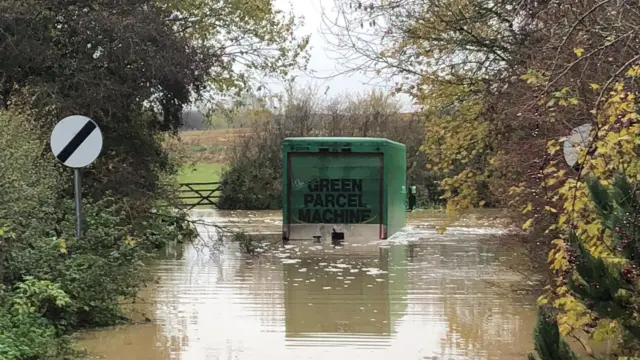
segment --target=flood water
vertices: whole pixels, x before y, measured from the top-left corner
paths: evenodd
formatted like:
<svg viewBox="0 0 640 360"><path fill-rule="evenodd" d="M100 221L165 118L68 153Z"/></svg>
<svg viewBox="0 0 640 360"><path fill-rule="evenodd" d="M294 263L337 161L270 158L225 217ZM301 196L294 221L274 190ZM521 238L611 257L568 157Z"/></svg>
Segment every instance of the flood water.
<svg viewBox="0 0 640 360"><path fill-rule="evenodd" d="M536 277L510 270L511 250L499 246L495 238L500 229L490 227L492 220L470 218L452 225L446 234L438 234L434 228L438 220L432 213L415 213L410 216L407 228L387 243L347 244L342 248L308 242L291 242L288 246L275 245L256 258L241 254L236 244L227 244L214 253L188 245L153 263L150 267L159 280L139 295L145 300L135 306L150 322L87 332L83 334L79 346L88 350L90 358L155 360L174 359L368 359L524 359L532 349L531 336L535 321L535 296L511 290L510 286L530 283ZM231 225L248 231L281 234L280 214L276 212L211 212L194 215L208 221ZM208 227L202 225L200 232L206 236Z"/></svg>

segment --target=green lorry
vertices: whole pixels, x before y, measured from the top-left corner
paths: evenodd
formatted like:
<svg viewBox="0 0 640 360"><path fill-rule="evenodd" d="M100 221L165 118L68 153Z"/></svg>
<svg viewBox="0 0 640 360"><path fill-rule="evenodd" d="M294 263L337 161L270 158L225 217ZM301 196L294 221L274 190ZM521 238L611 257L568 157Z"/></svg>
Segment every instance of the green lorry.
<svg viewBox="0 0 640 360"><path fill-rule="evenodd" d="M283 240L336 239L351 241L357 239L373 240L386 239L404 227L406 223L406 146L400 143L381 138L337 137L300 137L285 139L282 144L283 174L282 206L283 210Z"/></svg>

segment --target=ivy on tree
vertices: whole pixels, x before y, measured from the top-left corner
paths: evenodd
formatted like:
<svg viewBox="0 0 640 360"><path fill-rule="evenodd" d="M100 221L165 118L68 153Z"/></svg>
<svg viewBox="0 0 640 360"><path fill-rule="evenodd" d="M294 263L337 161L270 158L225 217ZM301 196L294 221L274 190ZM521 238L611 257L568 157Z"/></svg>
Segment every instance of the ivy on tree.
<svg viewBox="0 0 640 360"><path fill-rule="evenodd" d="M575 298L584 304L593 321L584 324L583 330L589 334L594 334L597 322L609 324L611 329L620 331L624 355L640 355L640 318L638 312L640 284L638 278L640 235L638 220L640 213L640 203L636 195L636 188L624 174L617 174L609 187L592 177L588 177L585 181L597 215L603 226L604 231L609 232L612 236L606 245L609 251L605 256L596 256L584 245L584 241L575 230L570 230L567 253L569 257L570 269L564 273L564 280ZM578 359L560 337L557 321L544 314L546 307L539 309L538 322L535 329L534 342L540 360L565 359ZM529 360L535 359L530 355Z"/></svg>
<svg viewBox="0 0 640 360"><path fill-rule="evenodd" d="M640 348L640 313L638 312L640 303L640 283L638 283L638 267L640 263L640 225L638 221L640 214L640 203L636 195L636 188L624 174L617 174L611 185L607 187L593 177L588 177L587 182L590 196L595 206L595 210L603 226L603 230L611 234L610 240L606 245L608 252L603 256L595 256L584 244L576 233L572 231L569 238L574 254L569 261L573 263L574 270L568 278L568 287L585 305L593 314L596 319L604 319L614 321L620 328L625 343L624 347L635 352ZM586 331L591 330L588 323Z"/></svg>
<svg viewBox="0 0 640 360"><path fill-rule="evenodd" d="M533 337L535 350L538 356L539 360L578 360L578 358L561 336L558 327L557 322L553 319L553 315L549 313L548 309L539 309L537 316L537 320ZM533 354L529 354L527 360L537 360Z"/></svg>

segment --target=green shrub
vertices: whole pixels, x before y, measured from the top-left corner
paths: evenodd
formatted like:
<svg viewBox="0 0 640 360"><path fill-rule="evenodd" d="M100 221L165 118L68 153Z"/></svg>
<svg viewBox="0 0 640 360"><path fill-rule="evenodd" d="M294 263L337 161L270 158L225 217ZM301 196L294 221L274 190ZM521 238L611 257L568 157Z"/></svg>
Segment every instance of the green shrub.
<svg viewBox="0 0 640 360"><path fill-rule="evenodd" d="M6 360L15 359L39 359L52 357L63 352L68 344L67 338L61 336L53 324L41 315L45 312L55 309L62 309L70 304L70 299L60 286L49 281L41 281L30 278L26 278L24 282L17 283L14 287L13 292L8 292L0 289L0 359Z"/></svg>
<svg viewBox="0 0 640 360"><path fill-rule="evenodd" d="M0 133L0 194L5 202L0 209L0 359L39 359L52 357L69 351L68 335L80 328L112 325L127 320L122 316L120 304L135 297L139 288L147 279L144 263L169 241L187 241L195 237L195 230L185 219L185 213L166 210L149 213L136 212L133 217L128 197L103 196L99 200L83 199L83 234L78 240L75 234L75 211L72 199L65 190L71 187L62 167L52 156L41 156L47 144L33 136L33 131L21 115L0 112L0 124L4 131Z"/></svg>
<svg viewBox="0 0 640 360"><path fill-rule="evenodd" d="M261 168L249 162L241 164L237 164L223 173L221 181L223 190L218 201L218 207L222 209L231 210L240 210L244 209L261 210L276 210L281 209L281 191L280 174L275 174L274 169ZM281 167L275 169L281 171Z"/></svg>

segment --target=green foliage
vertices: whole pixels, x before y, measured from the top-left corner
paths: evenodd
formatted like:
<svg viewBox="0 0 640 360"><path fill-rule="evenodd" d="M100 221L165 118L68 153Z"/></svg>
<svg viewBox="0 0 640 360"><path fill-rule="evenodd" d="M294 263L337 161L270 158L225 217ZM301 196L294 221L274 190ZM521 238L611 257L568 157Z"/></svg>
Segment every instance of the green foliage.
<svg viewBox="0 0 640 360"><path fill-rule="evenodd" d="M281 165L273 167L267 167L256 162L246 162L231 167L223 173L222 182L222 194L218 201L218 207L222 209L233 210L249 209L258 210L276 210L281 208L281 186L277 185L281 177Z"/></svg>
<svg viewBox="0 0 640 360"><path fill-rule="evenodd" d="M637 219L640 212L640 203L636 196L636 188L624 174L618 173L609 185L605 185L592 176L585 178L589 197L594 205L594 211L603 227L600 240L608 250L606 254L599 254L596 247L590 245L582 234L573 229L569 230L566 254L569 268L563 273L563 281L566 285L567 297L556 300L555 305L563 305L563 309L575 318L570 322L566 314L559 313L555 319L539 319L536 327L534 340L540 359L575 359L575 355L553 356L561 350L568 354L568 347L559 339L560 331L558 325L558 319L565 328L582 324L580 328L595 340L600 340L613 337L619 341L621 355L637 356L640 352L640 325L638 309L640 302L640 290L637 273L637 269L640 261L635 254L640 239ZM539 310L541 315L544 308Z"/></svg>
<svg viewBox="0 0 640 360"><path fill-rule="evenodd" d="M62 338L52 323L41 315L51 309L64 309L70 304L71 300L58 284L47 281L40 281L27 276L24 282L17 283L14 287L13 292L7 290L0 284L0 359L38 359L49 358L61 352L68 343L66 338Z"/></svg>
<svg viewBox="0 0 640 360"><path fill-rule="evenodd" d="M163 174L177 172L178 168L162 145L162 133L174 134L182 122L183 109L206 90L225 92L245 89L256 76L286 76L291 69L302 65L298 61L306 46L308 38L297 39L294 34L298 20L274 9L270 0L248 1L227 0L223 1L196 0L182 1L135 0L123 2L101 0L88 3L51 0L8 1L0 2L0 104L3 108L22 112L24 108L30 111L27 120L35 124L36 137L45 138L56 122L67 115L79 113L90 117L98 123L104 135L104 150L98 160L84 174L83 182L87 190L86 196L98 199L108 194L129 198L132 215L147 212L164 190L159 181Z"/></svg>
<svg viewBox="0 0 640 360"><path fill-rule="evenodd" d="M537 320L533 335L534 347L539 360L578 360L578 357L573 353L568 344L561 338L557 323L553 318L542 309L540 309L537 314ZM533 354L528 354L528 360L536 360Z"/></svg>
<svg viewBox="0 0 640 360"><path fill-rule="evenodd" d="M335 0L339 14L333 25L339 34L337 45L355 56L369 59L369 69L401 78L396 90L410 94L423 108L427 127L423 150L429 155L429 165L445 176L440 184L449 208L456 209L495 204L510 208L509 215L521 225L529 240L534 260L549 263L551 283L540 300L556 308L558 331L564 336L585 331L595 340L622 339L621 352L639 353L634 337L638 320L635 282L624 277L635 274L637 258L635 208L631 185L619 182L613 175L621 170L628 179L640 179L638 148L640 144L640 115L638 109L640 66L637 46L639 21L632 2L529 1L514 7L513 3L482 0L401 0L391 3L366 2L355 4L348 0ZM591 124L594 130L587 136L588 146L577 146L578 166L567 166L562 148L574 127ZM588 175L594 176L604 187L583 181ZM538 258L538 254L544 254L549 243L553 245L547 259ZM370 46L371 41L382 44L382 48ZM368 24L371 31L361 30Z"/></svg>
<svg viewBox="0 0 640 360"><path fill-rule="evenodd" d="M136 0L121 2L102 0L88 2L48 0L0 1L0 128L0 196L4 200L0 212L0 284L2 288L0 311L0 358L5 359L37 359L50 357L64 350L63 336L81 327L115 324L122 320L119 303L132 299L146 276L143 263L154 251L170 241L187 241L194 236L194 229L187 225L184 213L154 211L157 203L173 197L160 180L178 172L179 166L163 146L164 133L174 133L181 125L183 108L208 87L221 92L245 89L255 74L285 76L296 66L309 38L295 39L295 20L273 9L271 0L245 1L174 1ZM55 123L65 116L79 113L93 118L102 129L105 144L99 160L83 171L84 231L80 238L75 238L70 172L53 161L46 139Z"/></svg>
<svg viewBox="0 0 640 360"><path fill-rule="evenodd" d="M51 358L60 352L64 344L56 334L55 328L45 319L35 314L31 314L20 317L15 317L3 309L0 313L0 358L8 360L26 360L47 359Z"/></svg>
<svg viewBox="0 0 640 360"><path fill-rule="evenodd" d="M152 254L170 241L188 241L195 236L195 229L186 222L184 213L165 210L132 216L126 199L106 196L98 200L86 199L83 204L84 216L84 230L81 239L75 237L75 209L72 201L61 197L60 192L69 187L53 157L43 158L41 154L45 143L38 140L28 122L20 114L0 112L0 123L4 130L0 135L0 171L7 176L0 177L0 194L5 202L0 210L0 359L42 359L66 352L69 344L66 336L78 328L111 325L125 320L120 313L120 304L135 297L139 287L146 279L144 263Z"/></svg>
<svg viewBox="0 0 640 360"><path fill-rule="evenodd" d="M640 225L637 219L640 214L640 203L636 197L636 189L624 175L618 173L611 185L605 186L593 177L588 177L586 181L591 199L605 231L611 235L607 245L611 252L606 256L597 256L575 232L571 232L569 242L575 251L574 270L568 281L569 288L577 299L583 302L597 321L590 325L598 330L598 324L612 324L611 328L622 330L621 337L623 348L627 351L631 351L630 355L637 355L640 348L640 314L637 309L640 302L640 287L637 276L637 270L640 263L637 253L640 242Z"/></svg>
<svg viewBox="0 0 640 360"><path fill-rule="evenodd" d="M292 69L306 65L308 57L302 57L308 45L309 36L301 36L295 33L298 23L295 17L275 8L273 0L255 0L249 1L227 0L220 1L200 0L163 0L159 2L165 5L169 11L176 12L171 21L177 31L196 43L206 42L211 48L217 50L212 56L216 63L208 77L215 90L222 92L247 89L256 73L286 77Z"/></svg>

